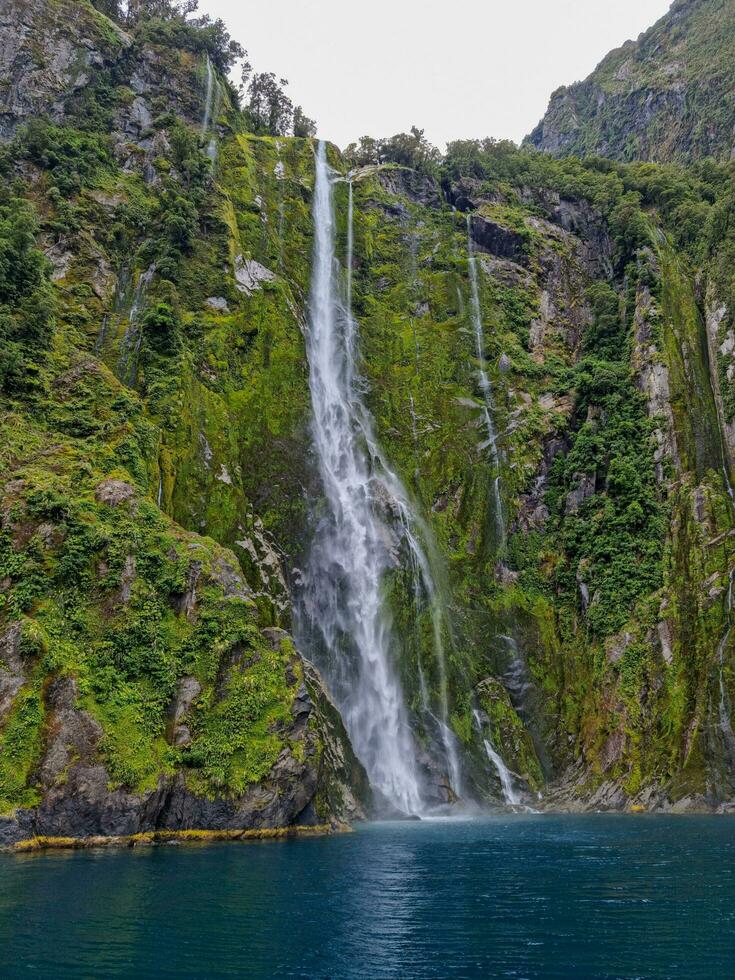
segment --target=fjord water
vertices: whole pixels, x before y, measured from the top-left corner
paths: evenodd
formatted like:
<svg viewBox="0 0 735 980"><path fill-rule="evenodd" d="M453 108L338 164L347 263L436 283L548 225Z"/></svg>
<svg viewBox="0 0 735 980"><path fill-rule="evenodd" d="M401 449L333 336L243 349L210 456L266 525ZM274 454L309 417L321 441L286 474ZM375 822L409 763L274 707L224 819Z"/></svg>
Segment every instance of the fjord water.
<svg viewBox="0 0 735 980"><path fill-rule="evenodd" d="M3 980L26 977L245 978L296 977L340 980L508 977L521 978L730 978L735 970L735 834L729 817L601 816L574 817L517 815L470 821L413 822L369 825L349 835L284 842L148 848L132 851L62 852L29 856L0 855L0 942Z"/></svg>

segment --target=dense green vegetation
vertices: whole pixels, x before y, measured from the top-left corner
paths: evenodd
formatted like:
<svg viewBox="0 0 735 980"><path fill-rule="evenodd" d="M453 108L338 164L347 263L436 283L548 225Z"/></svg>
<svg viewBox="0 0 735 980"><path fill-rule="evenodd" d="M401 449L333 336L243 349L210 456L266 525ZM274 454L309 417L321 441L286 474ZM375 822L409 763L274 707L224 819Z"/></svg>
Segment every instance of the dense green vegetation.
<svg viewBox="0 0 735 980"><path fill-rule="evenodd" d="M98 750L112 785L142 794L178 772L203 797L244 794L269 775L282 753L303 764L304 742L293 735L291 708L303 674L289 640L274 645L263 630L290 626L289 588L295 588L309 535L307 500L320 492L309 450L309 398L303 340L310 270L313 125L285 94L283 81L244 66L245 90L238 94L223 74L244 53L219 23L193 16L192 4L133 3L126 18L115 3L102 0L86 10L102 39L116 22L130 40L65 101L63 117L39 116L19 129L0 152L0 348L1 436L0 637L20 627L21 685L0 725L0 811L39 802L39 770L49 735L54 680L74 679L81 707L103 728ZM705 159L688 166L549 156L490 140L455 142L443 159L417 130L329 152L335 170L352 174L354 197L354 308L360 324L360 372L382 447L416 500L440 592L450 717L479 798L495 788L472 712L482 708L492 737L531 790L576 771L564 794L589 799L601 786L625 801L727 797L726 750L718 726L720 640L726 635L733 512L728 489L735 397L733 165ZM445 683L432 654L435 623L398 567L385 588L403 643L400 667L411 709ZM485 443L468 268L467 215L475 240L485 351L498 439L502 516L494 512L495 465ZM185 712L188 737L176 741L172 710L187 677L200 690ZM521 698L501 685L517 654L531 693ZM346 256L346 184L336 188L339 258ZM723 685L735 690L729 643L722 647Z"/></svg>

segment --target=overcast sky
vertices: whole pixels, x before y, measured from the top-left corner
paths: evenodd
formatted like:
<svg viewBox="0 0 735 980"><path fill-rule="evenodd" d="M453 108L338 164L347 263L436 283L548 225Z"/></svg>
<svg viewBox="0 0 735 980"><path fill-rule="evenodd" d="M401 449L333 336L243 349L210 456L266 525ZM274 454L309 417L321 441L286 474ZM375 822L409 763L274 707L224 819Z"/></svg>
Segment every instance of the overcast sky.
<svg viewBox="0 0 735 980"><path fill-rule="evenodd" d="M200 0L200 9L225 20L232 34L248 49L254 69L271 71L290 80L289 95L318 121L319 135L343 146L365 134L380 137L407 130L413 124L425 129L428 138L442 149L447 140L490 136L520 141L541 118L553 89L585 77L608 51L649 27L670 7L670 0L331 0Z"/></svg>

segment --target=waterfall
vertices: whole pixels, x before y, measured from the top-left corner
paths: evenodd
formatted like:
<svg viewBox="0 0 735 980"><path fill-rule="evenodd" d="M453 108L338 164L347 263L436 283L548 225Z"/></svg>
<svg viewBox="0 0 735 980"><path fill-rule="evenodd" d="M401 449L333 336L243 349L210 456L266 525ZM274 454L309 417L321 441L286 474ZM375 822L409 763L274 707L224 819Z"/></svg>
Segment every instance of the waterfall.
<svg viewBox="0 0 735 980"><path fill-rule="evenodd" d="M497 445L497 435L493 418L494 411L492 385L485 369L484 336L483 322L479 294L478 277L471 230L471 218L468 214L467 220L468 260L471 300L471 317L475 341L476 354L479 364L479 379L483 400L483 418L487 434L487 440L480 448L489 450L491 463L495 473L492 484L494 501L494 517L498 549L505 544L505 526L500 486L500 457Z"/></svg>
<svg viewBox="0 0 735 980"><path fill-rule="evenodd" d="M200 132L202 139L205 138L209 130L212 113L214 86L215 82L214 71L208 53L206 56L206 89L204 111Z"/></svg>
<svg viewBox="0 0 735 980"><path fill-rule="evenodd" d="M326 499L326 511L317 529L305 577L303 601L307 620L321 635L325 671L355 749L376 789L401 812L416 813L423 809L422 792L416 762L416 749L394 663L395 643L380 587L390 563L390 532L380 513L390 495L385 479L369 452L375 442L367 413L356 390L354 364L356 348L355 323L340 299L339 272L335 255L335 222L332 182L323 141L318 143L313 211L315 235L309 321L306 336L314 443Z"/></svg>
<svg viewBox="0 0 735 980"><path fill-rule="evenodd" d="M204 110L202 122L200 129L200 134L202 141L206 138L219 113L221 104L221 91L208 53L206 59L206 89ZM213 132L207 144L206 155L214 163L217 156L217 145L216 138Z"/></svg>
<svg viewBox="0 0 735 980"><path fill-rule="evenodd" d="M139 276L128 315L128 325L121 340L117 374L120 379L130 387L134 387L137 381L138 360L142 343L143 331L138 321L145 302L146 296L156 270L155 264L151 264L148 269Z"/></svg>
<svg viewBox="0 0 735 980"><path fill-rule="evenodd" d="M509 806L517 806L521 804L520 796L514 785L513 779L509 769L500 755L495 749L490 741L484 736L482 721L479 711L475 708L473 715L478 731L482 739L486 754L496 770L501 786L504 802Z"/></svg>
<svg viewBox="0 0 735 980"><path fill-rule="evenodd" d="M297 622L302 648L309 650L311 641L345 722L356 753L365 766L373 785L393 806L408 814L427 811L427 794L417 763L417 749L397 670L400 645L383 591L386 573L400 566L403 553L408 554L416 602L430 611L433 627L433 649L439 681L438 712L432 711L423 668L419 663L419 684L425 720L436 735L450 782L449 797L461 795L461 774L456 739L448 723L449 702L442 628L446 616L422 541L431 541L427 526L419 518L400 479L388 464L375 437L373 420L363 400L356 371L357 323L352 313L353 189L348 178L346 282L335 255L335 223L333 185L337 180L328 167L325 144L318 143L313 211L315 234L309 320L306 338L314 445L325 495L325 512L319 515L303 580Z"/></svg>

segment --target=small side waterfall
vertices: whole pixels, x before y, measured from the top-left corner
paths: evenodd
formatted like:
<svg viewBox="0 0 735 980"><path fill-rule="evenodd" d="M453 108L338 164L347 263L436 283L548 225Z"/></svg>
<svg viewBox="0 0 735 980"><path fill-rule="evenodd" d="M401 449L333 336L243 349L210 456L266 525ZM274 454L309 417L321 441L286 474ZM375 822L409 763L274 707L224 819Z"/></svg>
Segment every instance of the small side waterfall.
<svg viewBox="0 0 735 980"><path fill-rule="evenodd" d="M504 803L509 806L519 806L522 800L516 788L510 771L502 758L485 735L479 710L474 709L473 715L478 732L482 740L488 758L493 765L500 781Z"/></svg>
<svg viewBox="0 0 735 980"><path fill-rule="evenodd" d="M201 140L204 141L213 127L213 123L219 114L221 103L221 90L208 53L206 59L206 84L204 110L200 131ZM217 156L217 149L216 134L212 131L205 153L214 164Z"/></svg>
<svg viewBox="0 0 735 980"><path fill-rule="evenodd" d="M130 387L134 387L137 381L138 363L143 335L143 331L139 321L141 313L144 307L146 296L157 267L153 264L139 276L133 296L128 316L128 324L120 343L120 351L117 370L118 377Z"/></svg>
<svg viewBox="0 0 735 980"><path fill-rule="evenodd" d="M209 130L212 115L213 99L215 80L214 71L208 53L205 61L206 69L206 85L204 111L200 131L201 139L205 138Z"/></svg>
<svg viewBox="0 0 735 980"><path fill-rule="evenodd" d="M478 374L483 400L483 418L488 438L481 448L488 449L492 466L495 471L493 482L494 518L498 548L502 548L505 543L506 531L500 485L500 456L497 444L497 435L493 418L494 411L492 385L485 369L485 347L483 323L479 292L478 276L471 230L471 216L467 215L468 262L470 285L471 317L475 341L476 354L479 364Z"/></svg>
<svg viewBox="0 0 735 980"><path fill-rule="evenodd" d="M449 726L447 678L442 632L443 617L430 564L420 539L428 540L428 531L415 513L405 488L384 457L375 437L372 417L364 404L355 367L357 352L357 324L352 313L353 187L348 178L347 269L345 287L335 253L334 183L342 179L330 173L324 142L318 144L313 212L315 235L309 321L306 340L313 419L312 432L327 505L317 524L304 577L297 627L303 649L313 649L326 675L357 754L365 766L373 785L393 806L406 813L424 813L429 807L428 796L417 760L418 750L397 669L400 645L382 589L387 572L400 566L404 552L408 556L416 601L432 612L434 652L439 680L439 717L431 710L429 693L421 666L419 682L427 723L436 735L451 781L449 796L461 794L461 773L455 737Z"/></svg>

